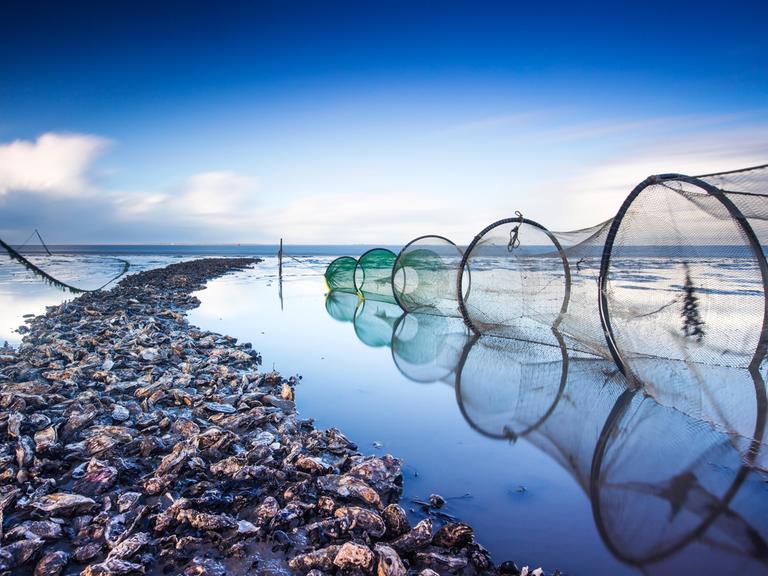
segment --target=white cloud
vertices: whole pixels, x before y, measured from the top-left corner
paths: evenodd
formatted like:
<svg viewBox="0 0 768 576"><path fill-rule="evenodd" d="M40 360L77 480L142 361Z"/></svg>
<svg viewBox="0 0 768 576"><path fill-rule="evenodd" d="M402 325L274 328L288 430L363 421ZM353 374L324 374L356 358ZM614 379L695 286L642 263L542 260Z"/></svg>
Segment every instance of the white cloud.
<svg viewBox="0 0 768 576"><path fill-rule="evenodd" d="M628 194L648 176L665 173L678 173L693 176L701 174L739 169L762 164L768 159L768 125L756 123L748 128L707 130L681 136L652 140L636 146L623 148L612 155L585 165L576 171L558 178L540 182L531 198L537 198L536 212L546 215L548 221L540 220L551 229L566 230L589 226L614 216Z"/></svg>
<svg viewBox="0 0 768 576"><path fill-rule="evenodd" d="M93 192L95 188L90 177L90 170L93 162L109 145L109 141L93 135L47 133L38 137L36 141L17 140L6 144L0 144L0 196L12 191L21 192L31 192L70 197L85 195Z"/></svg>
<svg viewBox="0 0 768 576"><path fill-rule="evenodd" d="M244 210L250 213L258 186L254 179L242 176L230 171L210 171L196 174L189 178L184 185L182 194L174 203L181 214L199 217L219 217L228 216L237 217Z"/></svg>
<svg viewBox="0 0 768 576"><path fill-rule="evenodd" d="M470 202L459 210L453 204L434 197L416 194L397 193L393 194L327 194L305 195L292 201L285 207L271 211L268 219L261 224L262 230L269 238L287 237L293 243L385 243L390 244L404 243L424 234L436 234L443 235L459 243L466 243L476 231L499 216Z"/></svg>

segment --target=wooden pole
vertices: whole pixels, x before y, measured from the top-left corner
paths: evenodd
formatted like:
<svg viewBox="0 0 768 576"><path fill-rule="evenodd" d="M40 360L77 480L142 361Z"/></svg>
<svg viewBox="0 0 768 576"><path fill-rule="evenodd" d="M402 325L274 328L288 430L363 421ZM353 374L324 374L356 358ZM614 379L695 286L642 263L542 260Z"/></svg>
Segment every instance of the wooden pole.
<svg viewBox="0 0 768 576"><path fill-rule="evenodd" d="M282 269L283 247L283 240L281 237L280 242L278 254L279 268L279 277L282 278Z"/></svg>

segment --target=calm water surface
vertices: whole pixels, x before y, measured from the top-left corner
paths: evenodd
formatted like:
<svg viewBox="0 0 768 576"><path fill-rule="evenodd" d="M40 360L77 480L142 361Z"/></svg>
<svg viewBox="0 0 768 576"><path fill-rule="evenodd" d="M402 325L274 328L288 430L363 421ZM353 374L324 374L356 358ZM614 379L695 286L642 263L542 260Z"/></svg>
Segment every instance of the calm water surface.
<svg viewBox="0 0 768 576"><path fill-rule="evenodd" d="M332 256L313 256L287 261L282 285L277 281L274 257L252 269L216 280L197 294L203 305L190 313L191 323L250 342L262 353L264 368L303 376L297 395L298 409L321 427L338 427L368 454L391 453L405 460L405 498L416 518L422 513L412 499L423 500L436 491L448 500L445 511L471 523L496 560L512 559L519 565L542 566L548 573L558 568L568 574L763 574L768 566L768 484L756 468L765 468L762 443L751 441L749 431L761 441L765 418L762 376L722 368L697 377L713 387L730 391L707 401L721 408L723 422L737 420L739 435L693 415L689 374L673 363L653 366L680 393L663 395L659 403L641 393L628 390L613 364L569 353L558 347L491 339L469 340L459 321L403 315L392 304L369 301L359 305L356 295L335 294L327 298L322 272ZM0 339L18 343L21 337L13 331L27 313L39 313L68 297L35 281L16 265L0 259ZM95 287L119 265L97 254L65 256L45 264L74 282L85 277ZM133 271L167 264L195 254L127 255Z"/></svg>

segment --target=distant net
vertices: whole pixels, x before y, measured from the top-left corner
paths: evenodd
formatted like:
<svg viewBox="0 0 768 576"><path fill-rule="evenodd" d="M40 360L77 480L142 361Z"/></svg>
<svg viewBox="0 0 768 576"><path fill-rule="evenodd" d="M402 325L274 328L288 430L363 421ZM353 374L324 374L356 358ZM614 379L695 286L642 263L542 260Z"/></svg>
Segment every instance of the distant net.
<svg viewBox="0 0 768 576"><path fill-rule="evenodd" d="M394 363L403 375L411 381L422 383L431 383L441 381L453 384L454 375L465 347L469 339L468 329L461 318L419 313L406 313L400 317L394 327L391 346Z"/></svg>
<svg viewBox="0 0 768 576"><path fill-rule="evenodd" d="M641 379L642 358L657 357L691 362L739 367L757 366L765 355L766 333L766 287L768 268L760 238L764 237L765 221L768 216L768 195L736 191L723 191L704 180L677 175L663 175L647 179L630 194L611 225L601 265L601 315L615 359L630 374ZM765 167L748 171L756 174L730 173L725 176L709 176L709 180L730 188L746 181L754 189L763 187Z"/></svg>
<svg viewBox="0 0 768 576"><path fill-rule="evenodd" d="M463 252L452 241L441 236L430 235L420 237L407 244L399 253L393 267L392 276L393 293L398 304L406 311L457 317L461 315L457 293L457 283ZM469 292L469 277L463 282L466 287L465 292Z"/></svg>
<svg viewBox="0 0 768 576"><path fill-rule="evenodd" d="M354 272L354 284L357 291L366 299L380 300L395 303L392 287L392 271L397 256L390 250L382 248L375 248L364 253L358 260Z"/></svg>
<svg viewBox="0 0 768 576"><path fill-rule="evenodd" d="M354 273L357 263L357 259L347 256L342 256L332 261L327 267L324 275L328 287L331 291L352 292L356 292L354 277Z"/></svg>

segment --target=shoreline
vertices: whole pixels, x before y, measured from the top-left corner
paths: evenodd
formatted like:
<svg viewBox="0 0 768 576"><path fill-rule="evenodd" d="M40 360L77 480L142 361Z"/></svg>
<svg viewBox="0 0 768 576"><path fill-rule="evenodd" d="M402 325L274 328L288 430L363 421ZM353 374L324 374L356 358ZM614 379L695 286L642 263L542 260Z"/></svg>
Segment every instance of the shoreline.
<svg viewBox="0 0 768 576"><path fill-rule="evenodd" d="M364 456L338 429L318 430L297 415L293 401L295 380L259 371L261 357L247 343L190 326L185 312L200 305L192 293L205 287L206 281L258 264L259 258L219 258L188 261L128 276L110 291L86 294L31 320L19 350L0 349L0 434L4 467L0 473L0 518L4 517L0 573L29 574L190 574L376 574L396 576L421 573L518 574L512 561L495 567L467 524L441 519L436 498L429 516L412 527L399 503L402 490L401 461L391 456Z"/></svg>

